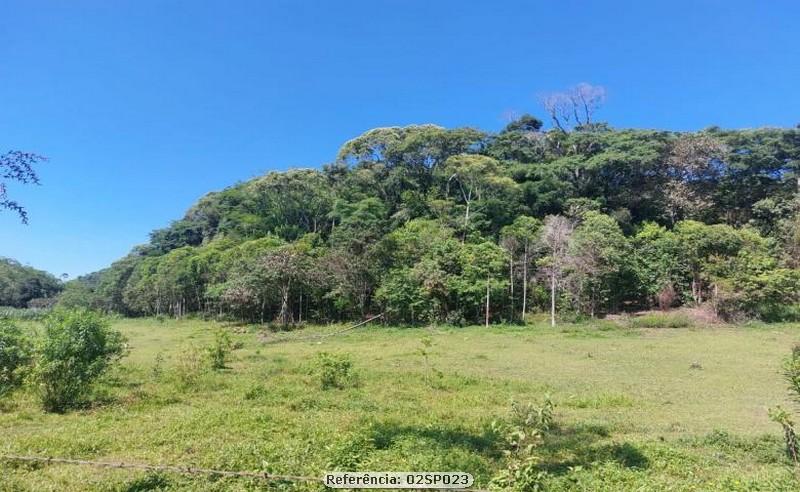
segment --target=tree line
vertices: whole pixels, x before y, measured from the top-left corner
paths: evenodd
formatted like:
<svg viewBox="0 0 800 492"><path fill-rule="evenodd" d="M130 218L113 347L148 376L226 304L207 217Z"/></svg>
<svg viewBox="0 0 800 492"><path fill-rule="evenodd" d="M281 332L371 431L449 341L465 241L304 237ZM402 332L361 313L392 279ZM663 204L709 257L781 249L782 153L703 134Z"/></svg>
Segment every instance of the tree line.
<svg viewBox="0 0 800 492"><path fill-rule="evenodd" d="M63 287L61 281L47 272L23 265L12 259L0 257L0 306L6 306L18 308L34 307L49 307L55 302L55 297Z"/></svg>
<svg viewBox="0 0 800 492"><path fill-rule="evenodd" d="M637 309L707 304L725 318L754 317L772 320L798 316L800 283L800 129L769 128L746 130L710 128L695 133L613 128L591 118L602 94L586 86L547 105L558 125L546 131L540 120L527 114L513 120L500 133L425 125L373 129L343 144L334 161L320 169L297 169L269 174L202 197L180 220L152 233L149 242L100 272L67 283L59 301L132 316L192 314L287 324L347 320L382 311L393 323L488 323L519 320L533 311L592 316Z"/></svg>

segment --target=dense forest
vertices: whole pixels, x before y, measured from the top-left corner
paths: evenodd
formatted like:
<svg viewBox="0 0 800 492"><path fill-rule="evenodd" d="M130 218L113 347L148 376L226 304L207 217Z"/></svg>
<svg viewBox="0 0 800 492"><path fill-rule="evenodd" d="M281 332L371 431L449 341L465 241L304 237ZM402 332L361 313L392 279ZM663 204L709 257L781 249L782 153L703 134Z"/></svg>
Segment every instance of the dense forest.
<svg viewBox="0 0 800 492"><path fill-rule="evenodd" d="M63 286L59 279L46 272L22 265L14 260L0 257L0 306L7 306L20 308L31 307L46 307L52 305L55 301L55 297L61 290Z"/></svg>
<svg viewBox="0 0 800 492"><path fill-rule="evenodd" d="M800 315L800 129L773 128L684 132L612 128L573 107L574 117L551 101L552 130L530 115L519 116L498 133L425 125L373 129L343 144L334 161L320 169L297 169L273 173L203 196L180 220L152 233L149 241L102 271L67 283L60 303L86 306L130 316L198 314L251 321L301 322L347 320L383 311L390 322L462 324L521 320L527 313L556 311L559 315L596 316L622 311L703 304L723 318L784 319Z"/></svg>

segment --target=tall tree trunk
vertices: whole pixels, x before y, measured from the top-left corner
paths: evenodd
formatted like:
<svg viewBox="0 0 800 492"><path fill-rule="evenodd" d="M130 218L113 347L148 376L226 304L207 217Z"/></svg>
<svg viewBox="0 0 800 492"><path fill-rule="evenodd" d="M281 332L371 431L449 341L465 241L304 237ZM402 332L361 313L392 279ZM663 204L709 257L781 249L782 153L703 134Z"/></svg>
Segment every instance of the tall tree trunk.
<svg viewBox="0 0 800 492"><path fill-rule="evenodd" d="M523 321L525 320L526 310L527 295L528 275L528 243L526 239L524 250L523 265L523 291L522 310L521 312Z"/></svg>
<svg viewBox="0 0 800 492"><path fill-rule="evenodd" d="M288 305L289 291L289 285L285 283L281 290L281 306L279 314L279 318L284 326L288 326L290 317Z"/></svg>
<svg viewBox="0 0 800 492"><path fill-rule="evenodd" d="M513 255L514 254L510 255L509 268L510 292L510 318L514 319L513 318L514 314L514 268L513 270L514 263L514 259Z"/></svg>
<svg viewBox="0 0 800 492"><path fill-rule="evenodd" d="M555 316L556 308L556 279L555 270L551 274L551 326L554 327L556 326Z"/></svg>
<svg viewBox="0 0 800 492"><path fill-rule="evenodd" d="M485 326L487 327L489 326L490 310L490 276L491 275L487 274L486 293L485 319Z"/></svg>

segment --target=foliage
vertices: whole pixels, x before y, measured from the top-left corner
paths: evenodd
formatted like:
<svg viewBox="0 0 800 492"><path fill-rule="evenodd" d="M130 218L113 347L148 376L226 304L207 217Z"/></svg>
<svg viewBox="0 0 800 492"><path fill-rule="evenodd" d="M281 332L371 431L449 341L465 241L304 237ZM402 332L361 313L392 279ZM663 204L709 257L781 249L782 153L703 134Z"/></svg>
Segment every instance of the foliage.
<svg viewBox="0 0 800 492"><path fill-rule="evenodd" d="M553 425L554 405L548 396L542 406L536 406L530 403L524 405L512 400L511 419L507 422L493 422L492 426L494 431L503 437L503 451L506 461L506 468L502 470L492 480L491 484L504 490L513 490L525 492L542 490L544 478L548 475L538 467L542 458L537 454L537 450L543 443L545 436Z"/></svg>
<svg viewBox="0 0 800 492"><path fill-rule="evenodd" d="M28 218L27 212L23 206L16 201L9 198L7 190L7 182L14 181L24 184L39 184L39 178L34 168L37 163L47 160L41 156L33 153L18 151L10 151L0 155L0 209L10 210L18 215L23 224L28 224Z"/></svg>
<svg viewBox="0 0 800 492"><path fill-rule="evenodd" d="M22 384L26 373L32 360L32 344L19 327L7 320L0 319L0 398Z"/></svg>
<svg viewBox="0 0 800 492"><path fill-rule="evenodd" d="M638 328L683 328L692 326L692 321L688 315L680 313L652 313L635 317L631 319L631 326Z"/></svg>
<svg viewBox="0 0 800 492"><path fill-rule="evenodd" d="M53 298L61 291L62 285L60 281L49 273L25 266L13 260L0 257L0 306L6 306L20 308L28 307L30 301L41 298Z"/></svg>
<svg viewBox="0 0 800 492"><path fill-rule="evenodd" d="M193 345L187 345L177 354L174 367L174 374L181 389L191 389L197 385L199 379L206 369L205 361L201 350Z"/></svg>
<svg viewBox="0 0 800 492"><path fill-rule="evenodd" d="M800 465L800 442L797 435L794 422L788 412L779 406L769 409L769 416L771 420L779 424L783 428L785 448L787 456L792 462L796 466Z"/></svg>
<svg viewBox="0 0 800 492"><path fill-rule="evenodd" d="M271 173L205 196L167 228L154 231L148 243L99 272L66 282L58 304L134 316L199 316L264 323L276 322L286 328L301 322L341 322L384 311L390 323L493 323L522 320L533 311L551 311L551 321L635 310L709 304L722 319L787 320L800 317L800 203L798 181L800 154L800 129L708 130L690 133L613 128L593 118L604 98L602 88L582 84L554 96L549 112L563 127L544 131L540 120L530 115L520 116L495 135L474 129L418 125L372 129L343 144L335 161L321 170L301 169ZM22 306L33 298L51 298L61 287L58 283L36 286L20 277L5 275L0 263L0 303Z"/></svg>
<svg viewBox="0 0 800 492"><path fill-rule="evenodd" d="M214 332L214 339L211 346L207 348L208 355L212 369L216 370L225 369L227 360L232 349L233 345L229 331L222 329L220 329Z"/></svg>
<svg viewBox="0 0 800 492"><path fill-rule="evenodd" d="M355 374L353 371L353 363L350 357L345 354L336 354L325 352L321 352L316 355L315 366L322 389L343 389L355 383Z"/></svg>
<svg viewBox="0 0 800 492"><path fill-rule="evenodd" d="M0 307L0 319L28 321L40 320L50 313L52 309L46 308L24 308Z"/></svg>
<svg viewBox="0 0 800 492"><path fill-rule="evenodd" d="M105 373L112 364L124 355L126 349L124 337L117 331L112 329L108 321L100 315L86 310L56 310L44 320L44 332L36 351L37 357L34 375L44 409L53 412L62 412L80 403L96 379Z"/></svg>

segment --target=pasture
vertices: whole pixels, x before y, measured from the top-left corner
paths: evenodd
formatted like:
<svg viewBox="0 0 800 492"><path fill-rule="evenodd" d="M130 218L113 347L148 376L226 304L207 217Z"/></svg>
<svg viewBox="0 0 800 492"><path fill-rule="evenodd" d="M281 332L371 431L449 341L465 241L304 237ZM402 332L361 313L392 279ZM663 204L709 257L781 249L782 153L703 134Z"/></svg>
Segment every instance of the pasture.
<svg viewBox="0 0 800 492"><path fill-rule="evenodd" d="M644 328L604 322L549 327L544 325L453 328L393 328L371 325L325 339L266 343L257 328L193 320L129 319L113 323L128 338L129 354L100 384L85 407L62 414L45 414L28 388L0 402L0 453L186 466L318 476L327 470L415 471L467 471L476 477L475 487L486 488L505 462L492 422L508 418L512 401L541 403L548 395L555 405L555 424L537 450L545 490L797 490L800 486L784 453L780 427L768 419L767 409L777 404L795 410L780 374L781 361L800 338L800 325L713 326L673 328ZM93 468L86 466L0 462L0 490L322 490L322 485ZM323 389L314 365L319 352L349 356L355 376L342 388ZM223 371L204 370L201 354L220 325L231 331L235 349ZM313 326L297 332L270 334L271 340L331 332L342 327ZM23 325L35 331L35 321Z"/></svg>

